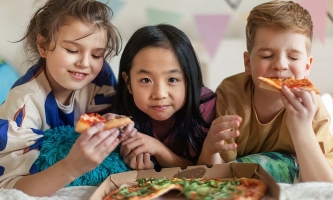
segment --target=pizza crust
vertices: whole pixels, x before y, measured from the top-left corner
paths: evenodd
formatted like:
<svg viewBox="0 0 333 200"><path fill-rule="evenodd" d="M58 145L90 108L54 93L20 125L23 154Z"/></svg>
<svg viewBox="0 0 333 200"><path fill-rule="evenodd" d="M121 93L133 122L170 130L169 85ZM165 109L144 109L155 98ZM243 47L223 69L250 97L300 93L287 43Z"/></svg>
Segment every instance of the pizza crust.
<svg viewBox="0 0 333 200"><path fill-rule="evenodd" d="M270 91L280 93L280 90L273 87L272 86L267 84L263 82L262 81L259 85L259 87L263 89L270 90Z"/></svg>
<svg viewBox="0 0 333 200"><path fill-rule="evenodd" d="M319 94L320 93L318 89L316 88L310 80L306 79L296 79L288 78L284 79L282 78L272 78L258 77L259 80L262 81L259 86L261 88L267 89L273 91L281 91L283 85L287 86L289 89L294 88L298 88L304 90L312 90L317 94Z"/></svg>

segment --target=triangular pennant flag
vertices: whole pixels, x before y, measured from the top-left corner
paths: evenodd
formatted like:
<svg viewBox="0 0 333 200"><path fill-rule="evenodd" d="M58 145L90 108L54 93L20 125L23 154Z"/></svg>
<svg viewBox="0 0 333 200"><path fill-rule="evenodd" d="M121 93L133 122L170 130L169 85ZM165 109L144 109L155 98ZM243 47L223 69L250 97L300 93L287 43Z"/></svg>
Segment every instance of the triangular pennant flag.
<svg viewBox="0 0 333 200"><path fill-rule="evenodd" d="M310 12L311 15L313 23L314 29L313 31L314 35L320 39L320 41L324 43L325 39L326 27L327 23L328 0L322 0L318 1L312 0L303 0L298 3Z"/></svg>
<svg viewBox="0 0 333 200"><path fill-rule="evenodd" d="M333 23L333 16L332 13L331 15L329 11L327 14L331 22Z"/></svg>
<svg viewBox="0 0 333 200"><path fill-rule="evenodd" d="M327 12L328 17L333 24L333 1L329 1L328 10L328 14Z"/></svg>
<svg viewBox="0 0 333 200"><path fill-rule="evenodd" d="M195 16L195 21L202 39L209 54L211 58L213 58L219 45L220 41L224 35L224 33L228 24L230 17L229 15L199 15Z"/></svg>
<svg viewBox="0 0 333 200"><path fill-rule="evenodd" d="M159 10L147 8L146 10L149 22L148 20L148 22L149 24L154 25L162 23L169 24L175 26L177 26L178 25L181 18L181 15L177 13L170 12L162 10Z"/></svg>
<svg viewBox="0 0 333 200"><path fill-rule="evenodd" d="M118 0L99 0L100 2L105 3L110 7L113 13L113 17L117 16L122 8L124 7L125 3L124 1Z"/></svg>
<svg viewBox="0 0 333 200"><path fill-rule="evenodd" d="M235 10L237 9L241 2L241 0L226 0L226 1L231 8Z"/></svg>

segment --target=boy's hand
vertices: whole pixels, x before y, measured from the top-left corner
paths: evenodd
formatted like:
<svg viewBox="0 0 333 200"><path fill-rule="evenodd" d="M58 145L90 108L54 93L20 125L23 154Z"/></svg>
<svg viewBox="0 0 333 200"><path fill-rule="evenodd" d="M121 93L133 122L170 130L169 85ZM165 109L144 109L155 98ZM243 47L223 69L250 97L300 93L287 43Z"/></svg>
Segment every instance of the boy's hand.
<svg viewBox="0 0 333 200"><path fill-rule="evenodd" d="M203 145L203 150L207 153L211 155L221 151L230 150L236 149L238 144L234 143L227 144L224 140L237 137L240 133L237 129L239 126L242 120L242 118L236 115L226 115L215 119L212 123L209 131Z"/></svg>
<svg viewBox="0 0 333 200"><path fill-rule="evenodd" d="M293 88L291 91L287 87L283 86L282 89L282 93L281 98L286 108L287 113L286 124L288 128L291 133L298 133L303 132L299 129L312 129L312 121L317 109L317 105L316 94L312 91Z"/></svg>

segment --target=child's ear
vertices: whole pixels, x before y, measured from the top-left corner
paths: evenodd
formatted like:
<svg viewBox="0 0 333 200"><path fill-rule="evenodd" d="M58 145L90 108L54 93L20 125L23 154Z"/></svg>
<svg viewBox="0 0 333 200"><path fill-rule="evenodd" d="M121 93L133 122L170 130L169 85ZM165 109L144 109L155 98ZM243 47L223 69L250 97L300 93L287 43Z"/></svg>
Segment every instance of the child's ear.
<svg viewBox="0 0 333 200"><path fill-rule="evenodd" d="M313 57L311 56L309 56L308 59L306 66L305 73L305 78L308 78L309 77L310 71L313 61Z"/></svg>
<svg viewBox="0 0 333 200"><path fill-rule="evenodd" d="M251 75L250 59L250 53L246 51L243 53L244 62L245 72L249 75Z"/></svg>
<svg viewBox="0 0 333 200"><path fill-rule="evenodd" d="M37 37L37 42L36 40L38 50L41 57L46 58L47 52L45 45L45 40L43 36L40 35L42 34L38 34Z"/></svg>
<svg viewBox="0 0 333 200"><path fill-rule="evenodd" d="M127 76L126 72L122 72L122 76L127 86L127 90L128 89L130 94L133 94L130 83L128 81L128 74Z"/></svg>

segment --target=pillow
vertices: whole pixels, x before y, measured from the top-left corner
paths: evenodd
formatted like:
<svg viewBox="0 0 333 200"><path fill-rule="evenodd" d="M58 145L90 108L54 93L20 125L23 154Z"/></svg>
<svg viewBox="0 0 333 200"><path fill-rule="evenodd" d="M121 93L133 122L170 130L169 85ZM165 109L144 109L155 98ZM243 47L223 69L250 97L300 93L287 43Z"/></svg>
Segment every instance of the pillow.
<svg viewBox="0 0 333 200"><path fill-rule="evenodd" d="M73 127L69 126L61 126L53 129L50 129L44 132L43 141L40 148L40 155L35 163L39 171L45 170L46 169L62 159L66 157L74 143L80 134L76 133ZM96 186L103 182L110 174L119 173L131 170L122 160L119 154L119 147L111 153L102 163L93 170L89 172L78 178L71 183L66 186Z"/></svg>
<svg viewBox="0 0 333 200"><path fill-rule="evenodd" d="M18 73L7 63L0 59L0 78L1 82L0 87L0 104L2 104L6 98L9 91L14 83L19 77Z"/></svg>

